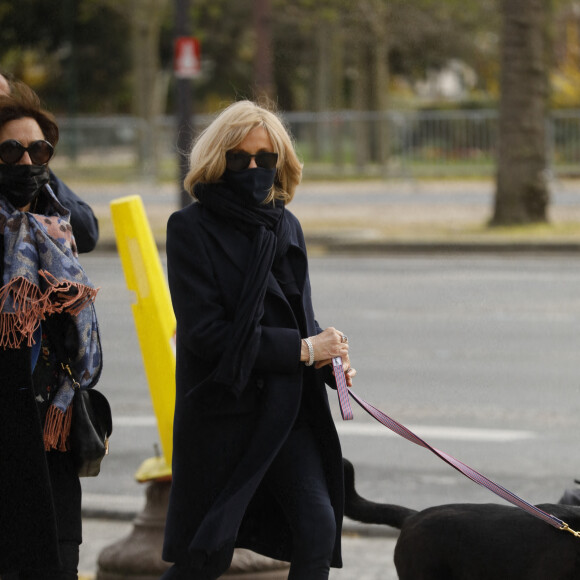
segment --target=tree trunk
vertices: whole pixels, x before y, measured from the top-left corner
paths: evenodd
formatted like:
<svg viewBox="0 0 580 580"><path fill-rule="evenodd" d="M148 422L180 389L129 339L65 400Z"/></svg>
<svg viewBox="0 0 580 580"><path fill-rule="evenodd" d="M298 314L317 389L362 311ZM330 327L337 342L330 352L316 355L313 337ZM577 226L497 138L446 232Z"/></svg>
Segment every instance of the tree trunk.
<svg viewBox="0 0 580 580"><path fill-rule="evenodd" d="M368 109L376 113L381 117L387 111L388 103L388 88L389 78L388 57L390 44L388 26L390 10L390 5L382 0L360 0L357 5L361 16L361 31L363 35L360 39L365 41L370 59L366 68L370 70L367 87L368 92L367 103ZM389 150L388 122L381 118L374 121L368 127L370 139L369 148L370 158L378 163L382 175L386 176Z"/></svg>
<svg viewBox="0 0 580 580"><path fill-rule="evenodd" d="M132 33L134 104L134 111L137 117L143 121L139 149L140 163L143 175L152 178L157 177L158 167L156 145L157 138L156 121L163 110L165 93L159 88L164 79L160 66L159 51L160 31L164 13L168 6L169 0L133 0L125 7L131 10L127 15L131 23Z"/></svg>
<svg viewBox="0 0 580 580"><path fill-rule="evenodd" d="M356 168L359 173L363 173L370 158L369 135L369 123L363 114L369 109L369 76L368 72L369 54L369 49L367 43L360 39L351 48L355 52L357 65L355 84L353 92L353 108L358 114L354 120L354 160Z"/></svg>
<svg viewBox="0 0 580 580"><path fill-rule="evenodd" d="M375 57L375 72L374 76L375 88L375 103L374 110L380 114L381 118L376 125L377 136L376 149L376 159L380 167L381 175L386 178L388 174L388 164L390 152L389 133L388 119L384 116L388 109L388 84L389 80L388 59L389 45L388 38L388 34L383 30L382 34L377 34L374 39L376 48Z"/></svg>
<svg viewBox="0 0 580 580"><path fill-rule="evenodd" d="M160 37L163 20L170 0L98 0L118 12L130 24L131 36L133 103L133 113L140 121L137 140L138 160L142 176L156 179L158 172L156 119L164 112L170 78L167 73L161 70L159 53Z"/></svg>
<svg viewBox="0 0 580 580"><path fill-rule="evenodd" d="M319 113L327 110L329 106L331 95L331 84L332 42L331 27L329 23L325 21L320 21L319 28L320 33L317 38L318 57L317 61L316 78L314 86L315 94L315 111ZM327 127L323 122L316 122L312 151L314 161L321 161L324 155Z"/></svg>
<svg viewBox="0 0 580 580"><path fill-rule="evenodd" d="M272 31L272 13L270 0L254 0L253 5L254 30L255 30L256 43L254 59L254 98L259 102L264 102L268 103L274 99L274 81L272 47L271 37Z"/></svg>
<svg viewBox="0 0 580 580"><path fill-rule="evenodd" d="M331 77L330 81L331 89L331 93L329 97L330 107L333 111L340 111L343 107L344 83L344 49L345 37L343 29L337 25L331 28ZM332 122L331 131L332 155L336 174L342 174L344 171L344 155L345 123L337 115Z"/></svg>
<svg viewBox="0 0 580 580"><path fill-rule="evenodd" d="M545 127L548 83L546 56L546 40L545 27L549 13L548 0L501 0L502 19L501 72L501 95L499 115L499 139L495 205L492 225L508 225L547 221L547 209L549 198L547 179L547 161Z"/></svg>

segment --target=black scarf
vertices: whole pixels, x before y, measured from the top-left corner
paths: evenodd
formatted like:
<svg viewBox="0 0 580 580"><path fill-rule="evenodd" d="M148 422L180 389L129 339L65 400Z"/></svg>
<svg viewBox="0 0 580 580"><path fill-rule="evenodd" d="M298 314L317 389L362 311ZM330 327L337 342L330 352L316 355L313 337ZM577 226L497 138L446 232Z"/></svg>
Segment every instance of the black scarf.
<svg viewBox="0 0 580 580"><path fill-rule="evenodd" d="M225 184L220 182L211 184L197 184L193 192L201 204L225 222L241 231L252 240L251 253L231 332L216 369L212 375L212 379L229 387L236 396L240 395L248 381L258 352L260 339L260 322L264 312L264 299L271 270L275 259L281 259L288 249L290 241L290 231L284 216L284 203L278 200L273 204L255 206L245 204L237 194Z"/></svg>

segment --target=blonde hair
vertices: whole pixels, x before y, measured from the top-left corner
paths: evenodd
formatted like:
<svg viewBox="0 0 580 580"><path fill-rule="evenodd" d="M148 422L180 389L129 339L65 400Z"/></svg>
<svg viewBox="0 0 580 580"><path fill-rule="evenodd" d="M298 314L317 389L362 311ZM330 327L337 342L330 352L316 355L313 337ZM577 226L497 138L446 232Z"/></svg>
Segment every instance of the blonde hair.
<svg viewBox="0 0 580 580"><path fill-rule="evenodd" d="M275 182L266 203L278 198L288 204L292 199L302 176L302 166L296 154L291 137L280 118L273 112L249 100L242 100L234 103L225 108L205 130L196 138L189 156L189 170L184 181L185 188L195 200L194 188L197 183L214 183L220 180L226 168L226 152L238 146L253 129L260 127L266 130L274 150L278 155Z"/></svg>

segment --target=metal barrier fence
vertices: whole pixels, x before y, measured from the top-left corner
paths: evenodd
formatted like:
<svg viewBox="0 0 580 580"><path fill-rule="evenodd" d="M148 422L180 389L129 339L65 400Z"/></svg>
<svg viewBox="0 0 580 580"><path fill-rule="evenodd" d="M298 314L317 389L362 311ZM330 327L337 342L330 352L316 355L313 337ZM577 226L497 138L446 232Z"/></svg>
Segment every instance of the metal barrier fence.
<svg viewBox="0 0 580 580"><path fill-rule="evenodd" d="M362 112L346 111L314 113L287 113L285 119L295 139L298 151L305 164L305 176L402 177L469 176L484 176L494 174L498 135L496 110L492 110L427 112L417 111ZM54 164L79 171L90 169L103 173L124 170L141 176L160 179L174 176L177 156L175 123L172 117L159 118L153 127L136 117L80 117L73 119L59 119L61 138ZM546 145L550 169L556 175L580 175L580 110L554 111L547 120ZM193 118L195 131L200 131L213 117L197 115Z"/></svg>

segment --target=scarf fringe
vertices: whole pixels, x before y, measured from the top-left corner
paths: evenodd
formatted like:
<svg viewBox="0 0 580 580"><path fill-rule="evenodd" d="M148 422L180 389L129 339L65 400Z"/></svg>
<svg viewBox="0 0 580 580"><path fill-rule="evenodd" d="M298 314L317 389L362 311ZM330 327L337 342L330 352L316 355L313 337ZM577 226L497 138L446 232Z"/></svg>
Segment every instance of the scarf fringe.
<svg viewBox="0 0 580 580"><path fill-rule="evenodd" d="M26 337L28 346L34 344L33 335L39 323L49 315L65 311L75 316L89 304L95 300L98 290L84 284L66 280L60 281L48 271L40 269L39 274L47 282L48 288L43 292L33 283L23 277L14 278L0 289L0 348L19 348ZM14 312L4 312L5 304L10 295L12 299L12 305Z"/></svg>
<svg viewBox="0 0 580 580"><path fill-rule="evenodd" d="M74 403L71 403L64 413L60 409L53 405L48 409L45 422L44 431L44 447L47 452L53 449L64 452L67 451L67 442L70 432L72 417L72 407Z"/></svg>
<svg viewBox="0 0 580 580"><path fill-rule="evenodd" d="M22 330L22 320L13 313L0 313L0 347L4 349L11 348L19 348L21 345L25 336ZM27 341L27 346L32 346L34 343L33 336L35 328L32 333L26 335Z"/></svg>
<svg viewBox="0 0 580 580"><path fill-rule="evenodd" d="M76 315L90 303L95 301L99 288L93 288L84 284L66 280L60 281L47 270L40 270L39 273L46 281L49 287L45 292L45 300L50 303L51 313L66 311L72 315Z"/></svg>

